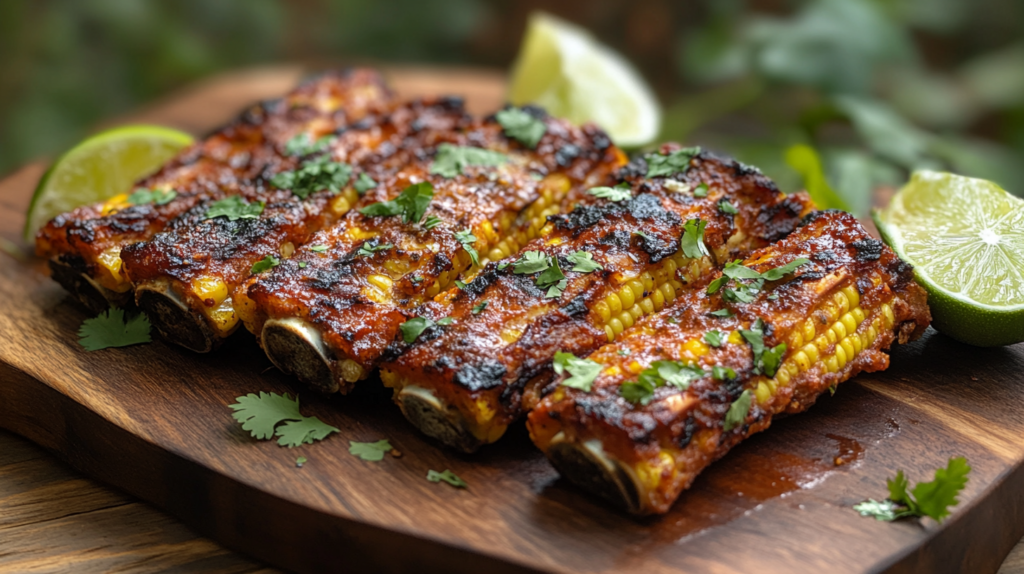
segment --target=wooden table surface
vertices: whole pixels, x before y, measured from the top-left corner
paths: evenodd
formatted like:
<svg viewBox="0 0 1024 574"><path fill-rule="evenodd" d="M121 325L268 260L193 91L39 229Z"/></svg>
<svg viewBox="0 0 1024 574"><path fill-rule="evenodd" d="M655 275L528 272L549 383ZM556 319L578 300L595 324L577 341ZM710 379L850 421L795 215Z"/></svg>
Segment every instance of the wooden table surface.
<svg viewBox="0 0 1024 574"><path fill-rule="evenodd" d="M178 571L201 572L273 572L277 571L230 551L198 535L165 514L129 496L84 477L38 447L16 435L0 430L0 572L151 572ZM209 128L212 118L227 119L255 97L272 97L284 92L302 76L302 68L290 66L252 70L221 76L173 97L179 107L160 106L160 115L147 110L116 120L120 123L140 118L200 133ZM1024 544L1019 544L1005 561L1000 574L1024 574ZM188 93L208 94L212 91L224 94L199 114L188 102ZM449 81L441 90L455 92L482 89L472 84L454 85ZM496 108L501 102L501 94L487 93ZM25 177L37 176L41 166L25 170ZM429 72L420 81L429 84ZM9 256L0 252L0 261ZM247 94L240 102L239 93Z"/></svg>

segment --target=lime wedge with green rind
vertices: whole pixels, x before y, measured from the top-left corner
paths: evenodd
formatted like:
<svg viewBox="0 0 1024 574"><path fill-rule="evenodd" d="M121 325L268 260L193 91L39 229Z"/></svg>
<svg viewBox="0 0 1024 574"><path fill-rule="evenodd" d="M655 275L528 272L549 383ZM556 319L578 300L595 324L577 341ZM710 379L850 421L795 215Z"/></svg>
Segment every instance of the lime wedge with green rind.
<svg viewBox="0 0 1024 574"><path fill-rule="evenodd" d="M514 105L536 104L556 116L563 117L577 124L593 122L605 130L616 144L625 147L642 146L657 138L661 125L661 108L650 88L632 65L614 51L600 44L586 30L547 14L535 13L530 17L519 55L513 67L508 97Z"/></svg>
<svg viewBox="0 0 1024 574"><path fill-rule="evenodd" d="M936 328L950 337L969 344L986 347L1013 344L1024 340L1024 201L1008 193L993 182L945 173L921 171L914 174L908 184L895 195L889 207L874 213L874 220L885 241L904 259L914 265L916 279L929 293L929 303Z"/></svg>
<svg viewBox="0 0 1024 574"><path fill-rule="evenodd" d="M194 140L190 134L164 127L147 125L134 125L111 129L86 139L56 160L40 180L31 201L24 230L25 240L31 241L36 232L55 216L80 206L100 202L129 191L135 181L152 173Z"/></svg>

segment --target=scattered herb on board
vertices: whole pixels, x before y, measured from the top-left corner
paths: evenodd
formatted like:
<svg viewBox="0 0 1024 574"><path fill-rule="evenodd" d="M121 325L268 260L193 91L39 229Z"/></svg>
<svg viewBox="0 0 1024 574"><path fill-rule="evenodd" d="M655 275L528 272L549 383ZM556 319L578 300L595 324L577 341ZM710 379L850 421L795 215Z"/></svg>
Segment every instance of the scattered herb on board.
<svg viewBox="0 0 1024 574"><path fill-rule="evenodd" d="M966 485L971 468L964 457L950 458L946 467L937 469L933 480L928 482L919 482L908 492L908 481L902 470L897 471L896 476L886 481L890 497L881 501L869 499L852 507L863 516L868 516L880 521L891 521L906 517L930 517L941 523L950 513L949 509L959 503L958 496Z"/></svg>
<svg viewBox="0 0 1024 574"><path fill-rule="evenodd" d="M268 440L275 436L279 437L278 444L290 448L324 439L333 432L341 432L336 428L327 424L315 417L306 417L300 414L298 398L293 399L288 393L283 394L261 392L236 398L236 403L228 406L233 410L232 417L242 424L242 428L247 431L255 438L261 440Z"/></svg>
<svg viewBox="0 0 1024 574"><path fill-rule="evenodd" d="M438 472L434 470L429 470L426 479L432 482L445 482L453 487L466 489L468 488L468 484L451 471L446 469L444 472Z"/></svg>
<svg viewBox="0 0 1024 574"><path fill-rule="evenodd" d="M362 442L350 441L349 453L366 461L375 462L383 460L386 453L390 452L393 448L387 439L374 442Z"/></svg>
<svg viewBox="0 0 1024 574"><path fill-rule="evenodd" d="M95 317L84 321L79 330L80 343L88 352L113 347L122 347L151 342L150 331L150 323L147 316L142 313L126 317L125 311L119 308L113 307Z"/></svg>

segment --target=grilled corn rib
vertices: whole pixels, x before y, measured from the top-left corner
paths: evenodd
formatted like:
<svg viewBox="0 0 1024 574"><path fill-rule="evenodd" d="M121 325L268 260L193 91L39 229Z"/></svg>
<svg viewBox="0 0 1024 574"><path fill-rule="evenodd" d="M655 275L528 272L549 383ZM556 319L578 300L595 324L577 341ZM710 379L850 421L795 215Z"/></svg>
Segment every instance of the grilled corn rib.
<svg viewBox="0 0 1024 574"><path fill-rule="evenodd" d="M703 469L745 438L768 427L774 414L803 412L824 391L862 371L879 371L889 366L885 351L895 341L903 343L920 335L930 322L925 293L913 280L911 269L881 242L870 237L853 216L840 212L815 212L804 226L786 239L753 254L743 262L744 268L762 274L791 263L793 271L776 280L768 279L759 290L752 280L737 280L704 289L687 292L670 307L644 320L588 357L601 369L589 390L565 387L564 380L553 382L527 420L532 439L567 479L634 513L664 513ZM734 298L736 290L749 289L755 287L749 304Z"/></svg>
<svg viewBox="0 0 1024 574"><path fill-rule="evenodd" d="M541 226L530 218L541 217L575 188L593 186L625 163L625 157L595 126L574 127L566 122L544 116L545 133L533 150L504 135L502 126L491 117L451 136L451 141L423 151L423 158L385 179L364 201L382 203L403 195L432 189L433 195L417 223L398 215L387 217L361 213L376 206L350 211L334 227L316 234L287 261L252 282L247 294L255 304L251 330L260 335L266 353L279 368L324 391L348 390L352 384L370 374L414 307L449 287L462 273L474 270L474 252L478 261L490 254L503 255Z"/></svg>
<svg viewBox="0 0 1024 574"><path fill-rule="evenodd" d="M36 250L40 256L49 258L54 278L85 304L94 309L104 309L109 302L120 305L132 300L131 285L122 268L121 250L130 244L148 239L169 225L187 226L195 223L203 211L195 209L202 202L236 194L259 195L264 187L257 183L263 175L290 167L296 161L282 156L284 145L295 135L303 132L316 136L344 128L375 110L390 107L392 98L378 72L357 69L325 74L304 83L281 99L261 103L250 108L228 125L182 151L156 173L137 182L136 188L173 190L177 193L168 203L133 205L130 200L132 189L99 204L81 207L53 219L37 233Z"/></svg>
<svg viewBox="0 0 1024 574"><path fill-rule="evenodd" d="M409 162L425 147L434 145L471 121L457 98L442 98L436 100L411 102L394 108L381 118L369 116L338 136L325 150L307 147L301 161L319 174L324 165L339 172L340 176L291 182L278 190L273 176L267 190L261 190L258 199L267 202L259 217L231 220L226 217L210 218L159 233L151 240L130 245L120 252L124 267L135 286L138 303L165 338L198 352L209 352L239 326L239 312L244 313L251 304L244 292L243 284L262 260L265 266L287 258L315 232L329 226L359 203L361 188L363 192ZM211 202L204 202L199 209L208 209Z"/></svg>
<svg viewBox="0 0 1024 574"><path fill-rule="evenodd" d="M620 200L583 204L569 214L553 216L539 238L524 247L516 264L490 265L468 285L424 306L417 312L437 323L447 316L452 321L426 330L411 348L396 342L389 359L381 365L381 379L395 391L395 399L408 419L423 432L465 452L499 439L509 424L523 413L524 392L529 403L529 389L552 378L551 359L560 350L584 356L621 334L643 316L663 308L720 265L790 233L810 207L806 195L784 196L767 177L736 162L700 152L670 176L643 177L650 171L642 159L621 172L631 184ZM707 248L705 252L681 249L681 237L688 226ZM552 287L542 273L564 274L565 281ZM658 157L687 152L668 145ZM529 269L525 259L541 262Z"/></svg>

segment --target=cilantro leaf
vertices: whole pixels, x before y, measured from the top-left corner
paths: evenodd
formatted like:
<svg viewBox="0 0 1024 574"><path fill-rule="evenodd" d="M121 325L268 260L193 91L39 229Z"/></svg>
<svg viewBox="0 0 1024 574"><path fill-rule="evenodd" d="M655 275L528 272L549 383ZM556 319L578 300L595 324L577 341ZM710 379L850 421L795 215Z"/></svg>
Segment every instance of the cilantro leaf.
<svg viewBox="0 0 1024 574"><path fill-rule="evenodd" d="M546 132L546 125L543 120L537 118L522 109L510 107L495 114L496 119L503 129L505 136L518 141L530 149L534 149Z"/></svg>
<svg viewBox="0 0 1024 574"><path fill-rule="evenodd" d="M150 323L147 316L142 313L127 318L124 310L116 307L112 307L95 317L82 322L78 334L80 338L79 342L88 352L113 347L121 347L150 342Z"/></svg>
<svg viewBox="0 0 1024 574"><path fill-rule="evenodd" d="M255 274L268 270L279 265L281 261L273 255L268 255L263 259L255 263L251 268L250 273Z"/></svg>
<svg viewBox="0 0 1024 574"><path fill-rule="evenodd" d="M615 202L627 200L632 197L632 191L629 184L624 183L611 187L602 186L589 189L588 193L593 196Z"/></svg>
<svg viewBox="0 0 1024 574"><path fill-rule="evenodd" d="M327 135L320 138L313 142L309 134L304 132L291 138L285 145L285 154L291 156L303 156L321 152L327 149L337 138L331 135Z"/></svg>
<svg viewBox="0 0 1024 574"><path fill-rule="evenodd" d="M723 423L723 431L728 432L739 426L742 426L750 409L752 400L752 396L749 390L744 390L740 396L731 404Z"/></svg>
<svg viewBox="0 0 1024 574"><path fill-rule="evenodd" d="M309 246L309 250L315 252L324 252L328 250L328 246L326 245L314 245L310 247Z"/></svg>
<svg viewBox="0 0 1024 574"><path fill-rule="evenodd" d="M870 499L852 507L863 516L869 516L881 521L890 521L909 516L928 516L940 522L950 514L949 509L959 503L958 496L966 485L971 468L964 457L950 458L946 467L937 469L933 481L917 483L912 490L908 492L908 482L902 470L897 471L896 477L887 480L887 485L890 495L888 500L878 501Z"/></svg>
<svg viewBox="0 0 1024 574"><path fill-rule="evenodd" d="M138 188L133 193L128 196L127 201L133 205L144 205L149 204L160 205L164 205L170 202L179 194L173 189L169 190Z"/></svg>
<svg viewBox="0 0 1024 574"><path fill-rule="evenodd" d="M752 283L739 285L734 289L727 288L723 292L722 298L727 301L735 303L739 302L746 303L750 303L754 301L763 284L763 280L758 280Z"/></svg>
<svg viewBox="0 0 1024 574"><path fill-rule="evenodd" d="M296 466L296 467L300 468L307 462L308 462L306 457L300 456L298 457L297 457L295 462Z"/></svg>
<svg viewBox="0 0 1024 574"><path fill-rule="evenodd" d="M668 154L656 153L650 153L644 156L647 162L648 166L646 177L671 176L678 173L687 171L691 160L701 152L700 147L691 147L677 150Z"/></svg>
<svg viewBox="0 0 1024 574"><path fill-rule="evenodd" d="M439 472L432 470L428 470L427 480L433 482L438 482L443 481L456 488L468 488L468 484L451 471L446 469L445 471Z"/></svg>
<svg viewBox="0 0 1024 574"><path fill-rule="evenodd" d="M716 365L712 369L712 377L717 380L731 380L736 378L736 374L733 368Z"/></svg>
<svg viewBox="0 0 1024 574"><path fill-rule="evenodd" d="M438 320L436 323L437 325L444 326L452 324L454 320L452 317L448 316Z"/></svg>
<svg viewBox="0 0 1024 574"><path fill-rule="evenodd" d="M684 225L684 232L681 238L681 247L686 257L694 259L700 258L709 255L709 251L704 242L704 233L707 223L700 219L690 219Z"/></svg>
<svg viewBox="0 0 1024 574"><path fill-rule="evenodd" d="M591 391L593 382L605 367L601 364L588 359L580 359L571 353L559 351L555 354L553 362L553 369L558 376L566 372L571 376L561 382L561 385L587 392Z"/></svg>
<svg viewBox="0 0 1024 574"><path fill-rule="evenodd" d="M764 331L764 323L759 317L751 326L750 330L740 330L741 336L747 341L751 348L753 355L754 373L759 375L760 371L758 367L761 361L765 348L763 337Z"/></svg>
<svg viewBox="0 0 1024 574"><path fill-rule="evenodd" d="M696 187L692 195L696 198L702 198L707 197L709 190L709 186L703 182Z"/></svg>
<svg viewBox="0 0 1024 574"><path fill-rule="evenodd" d="M756 271L741 264L739 260L735 260L726 264L723 270L724 275L732 279L757 279L761 278L761 274Z"/></svg>
<svg viewBox="0 0 1024 574"><path fill-rule="evenodd" d="M308 264L304 261L300 261L298 264L298 266L301 270L302 269L306 268Z"/></svg>
<svg viewBox="0 0 1024 574"><path fill-rule="evenodd" d="M636 381L629 381L622 384L619 389L619 394L622 398L631 403L646 406L653 400L654 394L654 388L649 381L642 380Z"/></svg>
<svg viewBox="0 0 1024 574"><path fill-rule="evenodd" d="M440 218L434 215L429 216L423 221L422 225L424 229L430 230L438 225L444 221Z"/></svg>
<svg viewBox="0 0 1024 574"><path fill-rule="evenodd" d="M717 278L710 283L706 291L706 295L712 295L718 292L725 283L729 281L728 277L723 275Z"/></svg>
<svg viewBox="0 0 1024 574"><path fill-rule="evenodd" d="M548 268L550 264L548 257L543 253L538 251L526 251L519 260L515 261L513 265L513 273L518 274L530 274L542 271Z"/></svg>
<svg viewBox="0 0 1024 574"><path fill-rule="evenodd" d="M710 311L710 315L718 317L726 318L731 317L734 315L731 309L724 308L711 312Z"/></svg>
<svg viewBox="0 0 1024 574"><path fill-rule="evenodd" d="M706 332L703 338L706 343L712 347L719 348L725 341L726 333L716 330L711 330Z"/></svg>
<svg viewBox="0 0 1024 574"><path fill-rule="evenodd" d="M726 214L734 215L738 214L738 209L733 205L726 199L719 200L718 207L719 211Z"/></svg>
<svg viewBox="0 0 1024 574"><path fill-rule="evenodd" d="M799 267L810 262L810 260L806 258L798 258L785 265L771 269L761 274L761 277L767 281L777 281L783 278L784 276L793 272Z"/></svg>
<svg viewBox="0 0 1024 574"><path fill-rule="evenodd" d="M619 349L616 353L620 356L629 356L630 354L630 350L628 349Z"/></svg>
<svg viewBox="0 0 1024 574"><path fill-rule="evenodd" d="M376 442L362 442L350 441L349 453L366 461L376 462L382 460L387 452L391 451L393 447L390 444L388 440L384 439Z"/></svg>
<svg viewBox="0 0 1024 574"><path fill-rule="evenodd" d="M548 289L546 296L548 298L555 298L560 296L562 291L567 286L567 280L564 274L559 267L557 259L551 256L550 261L550 266L537 276L535 283L538 288L544 289Z"/></svg>
<svg viewBox="0 0 1024 574"><path fill-rule="evenodd" d="M695 365L688 365L678 361L662 360L653 362L649 368L641 372L640 376L643 377L646 372L653 371L662 382L659 386L666 384L670 385L682 390L687 389L692 382L706 376L707 372Z"/></svg>
<svg viewBox="0 0 1024 574"><path fill-rule="evenodd" d="M456 240L461 244L463 248L469 255L474 265L479 265L479 254L473 246L477 240L477 237L473 234L471 228L466 229L461 231L456 231L454 234Z"/></svg>
<svg viewBox="0 0 1024 574"><path fill-rule="evenodd" d="M275 188L291 190L293 194L301 199L306 199L312 193L323 190L328 190L333 193L339 192L349 181L353 171L351 165L334 161L326 155L304 161L297 170L280 172L271 178L270 182Z"/></svg>
<svg viewBox="0 0 1024 574"><path fill-rule="evenodd" d="M400 329L402 333L404 342L411 344L416 341L422 332L435 325L434 321L425 317L416 317L405 322L400 325Z"/></svg>
<svg viewBox="0 0 1024 574"><path fill-rule="evenodd" d="M766 376L770 377L774 377L777 372L787 348L787 343L781 343L770 349L766 349L762 355L761 360L761 369Z"/></svg>
<svg viewBox="0 0 1024 574"><path fill-rule="evenodd" d="M477 147L456 146L448 143L442 143L438 147L434 161L430 167L430 173L447 178L452 178L463 173L464 168L471 166L491 167L503 165L508 162L508 158L505 154Z"/></svg>
<svg viewBox="0 0 1024 574"><path fill-rule="evenodd" d="M587 273L603 269L603 266L593 260L593 255L585 251L579 250L567 256L566 259L575 266L570 270L574 272Z"/></svg>
<svg viewBox="0 0 1024 574"><path fill-rule="evenodd" d="M395 199L387 201L374 203L361 209L360 214L371 216L393 216L402 214L404 223L419 223L434 195L433 185L428 180L407 186Z"/></svg>
<svg viewBox="0 0 1024 574"><path fill-rule="evenodd" d="M249 431L252 436L260 440L268 440L275 435L279 437L278 444L282 446L293 447L323 439L333 432L341 432L336 428L327 424L314 417L306 417L300 414L298 398L293 400L289 394L266 393L262 392L236 398L236 403L228 406L233 410L232 417L240 423L243 429Z"/></svg>
<svg viewBox="0 0 1024 574"><path fill-rule="evenodd" d="M370 241L365 241L356 253L359 256L368 257L379 251L383 251L388 250L394 247L394 245L390 243L386 243L374 245L370 245Z"/></svg>
<svg viewBox="0 0 1024 574"><path fill-rule="evenodd" d="M256 219L264 210L265 202L261 201L252 203L248 203L240 196L234 195L212 203L207 210L204 217L209 219L224 216L231 221L235 221L239 219Z"/></svg>
<svg viewBox="0 0 1024 574"><path fill-rule="evenodd" d="M379 184L366 173L362 172L353 184L354 188L360 196L366 193L365 192L378 186Z"/></svg>
<svg viewBox="0 0 1024 574"><path fill-rule="evenodd" d="M488 301L484 300L472 308L471 312L473 315L477 315L481 313L488 305Z"/></svg>
<svg viewBox="0 0 1024 574"><path fill-rule="evenodd" d="M454 283L458 289L463 290L467 287L467 285L464 281L457 279L454 282Z"/></svg>
<svg viewBox="0 0 1024 574"><path fill-rule="evenodd" d="M903 515L898 504L890 500L877 501L870 499L853 506L853 509L865 517L872 517L879 521L891 521L895 520Z"/></svg>

